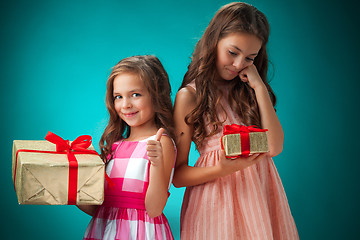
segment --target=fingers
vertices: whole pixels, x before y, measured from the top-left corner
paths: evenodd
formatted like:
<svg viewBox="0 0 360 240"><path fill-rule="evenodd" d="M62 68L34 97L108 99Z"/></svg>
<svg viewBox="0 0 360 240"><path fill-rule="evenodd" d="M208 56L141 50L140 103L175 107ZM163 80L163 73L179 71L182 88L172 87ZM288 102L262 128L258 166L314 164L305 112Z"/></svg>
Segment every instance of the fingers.
<svg viewBox="0 0 360 240"><path fill-rule="evenodd" d="M239 76L241 80L241 81L246 82L248 82L248 79L246 74L244 73L240 73Z"/></svg>
<svg viewBox="0 0 360 240"><path fill-rule="evenodd" d="M148 155L150 156L149 154L156 153L157 153L161 151L162 151L162 149L161 145L159 141L149 140L147 144L146 151L147 149Z"/></svg>
<svg viewBox="0 0 360 240"><path fill-rule="evenodd" d="M254 154L250 156L246 159L249 161L252 161L256 159L260 154Z"/></svg>
<svg viewBox="0 0 360 240"><path fill-rule="evenodd" d="M224 150L222 148L220 151L220 157L225 157L226 154Z"/></svg>
<svg viewBox="0 0 360 240"><path fill-rule="evenodd" d="M258 156L253 160L257 162L258 162L262 160L263 159L265 159L268 155L268 153L263 153L261 154L257 154Z"/></svg>
<svg viewBox="0 0 360 240"><path fill-rule="evenodd" d="M264 153L260 154L255 154L248 158L250 159L248 161L252 164L250 165L256 164L262 160L267 157L267 153Z"/></svg>
<svg viewBox="0 0 360 240"><path fill-rule="evenodd" d="M160 141L161 138L164 131L164 128L160 128L157 132L155 138L156 141Z"/></svg>
<svg viewBox="0 0 360 240"><path fill-rule="evenodd" d="M258 162L259 161L267 156L267 153L260 153L262 154L257 153L259 154L255 154L248 156L250 157L239 157L233 160L245 160L250 162L254 161Z"/></svg>
<svg viewBox="0 0 360 240"><path fill-rule="evenodd" d="M266 158L267 154L266 153L260 154L255 154L248 157L240 157L232 159L225 158L225 156L224 152L220 152L220 156L219 163L221 175L224 176L237 171L242 170L257 163L265 158Z"/></svg>
<svg viewBox="0 0 360 240"><path fill-rule="evenodd" d="M251 161L256 158L259 154L254 154L247 157L241 156L240 156L236 158L233 158L233 160L242 160Z"/></svg>
<svg viewBox="0 0 360 240"><path fill-rule="evenodd" d="M155 140L148 140L147 142L147 146L146 151L147 149L147 154L152 165L157 166L160 164L162 157L162 147L160 141L161 138L164 131L163 127L162 129L161 127L157 132L155 136Z"/></svg>
<svg viewBox="0 0 360 240"><path fill-rule="evenodd" d="M161 148L161 145L160 140L164 131L163 127L162 129L161 127L157 132L155 136L155 140L148 140L147 143L147 150L150 151L156 151L160 148L159 147Z"/></svg>
<svg viewBox="0 0 360 240"><path fill-rule="evenodd" d="M149 160L152 165L157 166L160 164L161 164L162 154L162 149L159 141L154 141L153 139L151 143L149 140L147 147L147 155Z"/></svg>

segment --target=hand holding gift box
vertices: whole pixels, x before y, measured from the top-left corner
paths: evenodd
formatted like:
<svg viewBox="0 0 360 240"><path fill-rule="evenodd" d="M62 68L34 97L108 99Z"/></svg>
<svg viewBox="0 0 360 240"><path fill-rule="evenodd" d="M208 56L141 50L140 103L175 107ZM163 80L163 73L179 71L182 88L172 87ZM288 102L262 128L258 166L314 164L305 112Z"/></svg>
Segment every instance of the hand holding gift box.
<svg viewBox="0 0 360 240"><path fill-rule="evenodd" d="M105 170L104 163L91 145L91 136L87 135L80 136L71 143L50 132L44 138L49 141L39 141L15 140L13 144L13 152L12 173L14 184L18 199L20 204L28 204L73 205L98 205L102 204L104 196L104 178Z"/></svg>
<svg viewBox="0 0 360 240"><path fill-rule="evenodd" d="M247 157L252 154L259 153L264 153L269 151L266 131L269 131L266 129L261 129L254 126L248 126L233 124L231 125L225 125L223 131L223 135L220 140L221 142L221 147L225 152L225 156L228 158L234 158L242 156L243 157Z"/></svg>

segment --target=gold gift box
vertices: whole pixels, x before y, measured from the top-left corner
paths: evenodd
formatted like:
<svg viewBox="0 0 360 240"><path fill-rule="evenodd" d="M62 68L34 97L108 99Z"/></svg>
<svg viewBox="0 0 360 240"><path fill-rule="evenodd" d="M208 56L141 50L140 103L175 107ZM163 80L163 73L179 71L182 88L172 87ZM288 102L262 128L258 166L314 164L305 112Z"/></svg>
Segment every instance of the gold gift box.
<svg viewBox="0 0 360 240"><path fill-rule="evenodd" d="M224 135L222 139L223 148L227 157L235 157L240 156L242 152L241 145L241 137L240 133L236 134L232 134ZM267 137L267 133L265 132L250 132L249 135L250 151L250 155L253 154L260 153L264 153L269 151Z"/></svg>
<svg viewBox="0 0 360 240"><path fill-rule="evenodd" d="M31 152L19 152L17 157L16 178L14 181L16 158L16 154L19 149L27 149L45 151L56 151L56 145L47 141L14 140L13 144L12 167L12 175L19 204L50 205L68 205L69 162L66 154L37 153ZM75 154L78 164L77 198L76 205L101 205L104 199L104 181L105 167L103 162L98 155L86 154ZM88 148L94 150L93 145Z"/></svg>

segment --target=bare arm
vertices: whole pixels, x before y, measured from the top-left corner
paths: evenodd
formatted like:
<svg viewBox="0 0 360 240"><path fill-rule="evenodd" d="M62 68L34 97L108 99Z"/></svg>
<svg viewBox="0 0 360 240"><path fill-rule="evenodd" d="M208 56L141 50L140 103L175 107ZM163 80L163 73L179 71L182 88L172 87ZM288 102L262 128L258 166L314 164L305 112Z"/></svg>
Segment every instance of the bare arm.
<svg viewBox="0 0 360 240"><path fill-rule="evenodd" d="M264 84L264 86L255 89L256 96L258 103L260 114L262 121L262 128L268 129L268 133L269 155L273 157L281 153L283 149L284 135L283 130L270 99L268 92Z"/></svg>
<svg viewBox="0 0 360 240"><path fill-rule="evenodd" d="M240 74L241 81L248 82L250 86L254 89L259 108L262 126L260 127L268 129L268 133L269 155L273 157L281 153L283 148L284 136L283 130L279 120L276 114L270 98L269 94L265 85L261 79L254 64L244 69Z"/></svg>
<svg viewBox="0 0 360 240"><path fill-rule="evenodd" d="M168 197L168 188L170 180L172 169L174 165L175 157L175 151L174 146L170 138L166 136L161 136L163 129L158 131L157 136L157 140L150 140L147 147L149 159L151 163L149 173L149 184L146 195L145 200L145 205L147 212L150 217L155 217L161 215L166 204Z"/></svg>
<svg viewBox="0 0 360 240"><path fill-rule="evenodd" d="M192 167L188 165L188 159L191 143L191 137L193 134L193 126L186 124L185 119L186 115L194 109L196 105L195 93L193 89L187 88L182 88L177 94L175 101L174 118L177 137L177 148L178 152L177 155L176 168L173 183L175 187L192 186L208 182L214 180L219 177L225 176L238 170L243 169L261 160L264 155L255 155L248 158L240 158L233 160L226 159L222 150L220 154L220 161L216 166L208 167Z"/></svg>

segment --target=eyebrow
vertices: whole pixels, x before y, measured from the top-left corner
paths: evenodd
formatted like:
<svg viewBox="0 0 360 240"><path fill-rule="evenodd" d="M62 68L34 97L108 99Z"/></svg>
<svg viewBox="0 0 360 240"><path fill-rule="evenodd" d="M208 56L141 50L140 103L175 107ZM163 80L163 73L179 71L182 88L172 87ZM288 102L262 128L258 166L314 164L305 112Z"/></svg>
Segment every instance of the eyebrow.
<svg viewBox="0 0 360 240"><path fill-rule="evenodd" d="M144 91L142 90L144 89L134 89L130 91L129 92L129 93L140 92ZM121 93L115 92L113 92L113 95L119 94Z"/></svg>
<svg viewBox="0 0 360 240"><path fill-rule="evenodd" d="M235 45L231 45L233 44L229 45L231 46L241 52L243 51ZM251 56L255 56L259 54L257 53L252 53L254 54L248 54Z"/></svg>

